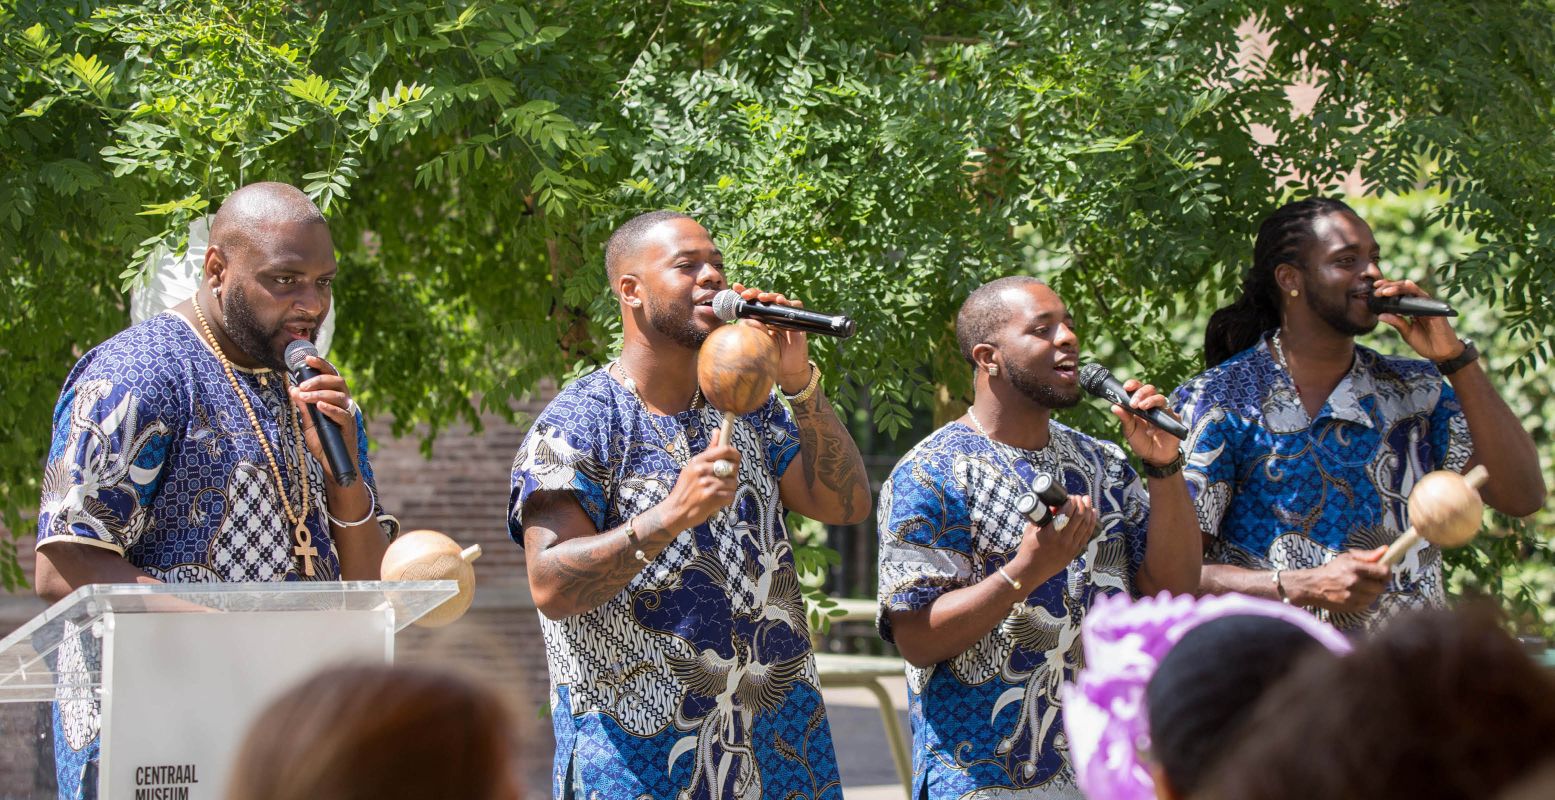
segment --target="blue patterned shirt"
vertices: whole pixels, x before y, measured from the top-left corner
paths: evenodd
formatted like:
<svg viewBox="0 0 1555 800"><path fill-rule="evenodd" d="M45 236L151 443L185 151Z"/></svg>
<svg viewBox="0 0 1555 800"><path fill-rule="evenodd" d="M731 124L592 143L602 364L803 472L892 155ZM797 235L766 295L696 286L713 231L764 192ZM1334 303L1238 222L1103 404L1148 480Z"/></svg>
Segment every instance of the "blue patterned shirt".
<svg viewBox="0 0 1555 800"><path fill-rule="evenodd" d="M994 442L956 421L940 429L908 452L893 470L879 497L879 615L882 637L894 641L887 612L923 609L944 593L983 581L1014 556L1027 523L1014 504L1039 473L1056 477L1071 495L1089 495L1100 517L1100 527L1085 550L1061 572L1033 588L1024 603L1013 608L1002 623L963 654L925 669L907 666L913 740L914 797L953 798L1079 798L1064 739L1059 689L1083 665L1079 626L1088 607L1101 595L1136 593L1135 578L1144 558L1150 499L1119 447L1050 422L1050 444L1033 452Z"/></svg>
<svg viewBox="0 0 1555 800"><path fill-rule="evenodd" d="M809 626L785 526L778 481L799 449L796 429L786 410L771 397L762 409L737 419L732 444L742 453L735 504L679 535L616 596L598 608L556 621L540 616L552 686L551 712L557 745L553 770L553 795L561 799L570 780L578 800L656 798L841 798L839 776L809 640ZM722 417L705 406L670 416L653 414L602 369L571 383L547 406L526 436L514 461L508 525L512 537L522 545L524 503L537 491L569 491L600 532L613 529L665 499L690 455L703 451Z"/></svg>
<svg viewBox="0 0 1555 800"><path fill-rule="evenodd" d="M1314 419L1309 419L1288 373L1276 363L1265 340L1196 377L1175 392L1171 401L1190 428L1185 472L1202 528L1209 538L1205 561L1263 570L1313 568L1327 563L1346 549L1368 549L1389 544L1408 528L1407 499L1415 483L1428 472L1440 469L1461 471L1473 451L1468 428L1454 393L1430 362L1384 356L1357 344L1353 364ZM1445 603L1440 549L1422 542L1395 567L1390 585L1370 610L1355 614L1318 614L1342 630L1357 630L1374 626L1407 608Z"/></svg>
<svg viewBox="0 0 1555 800"><path fill-rule="evenodd" d="M122 331L83 356L67 378L54 413L53 437L42 484L36 543L71 542L110 550L159 580L173 583L303 580L292 537L269 464L247 416L211 347L185 318L168 311ZM279 463L293 510L301 509L298 461L302 448L290 420L286 377L266 370L249 371L233 368ZM62 796L94 796L95 787L81 785L82 770L97 757L98 712L95 699L56 705L56 757ZM338 580L339 562L326 517L323 467L309 454L305 454L310 498L306 523L316 549L314 580ZM358 460L361 479L373 486L365 430L358 412ZM94 659L95 654L73 645L61 647L61 659ZM391 536L398 524L379 507L375 509L385 534Z"/></svg>

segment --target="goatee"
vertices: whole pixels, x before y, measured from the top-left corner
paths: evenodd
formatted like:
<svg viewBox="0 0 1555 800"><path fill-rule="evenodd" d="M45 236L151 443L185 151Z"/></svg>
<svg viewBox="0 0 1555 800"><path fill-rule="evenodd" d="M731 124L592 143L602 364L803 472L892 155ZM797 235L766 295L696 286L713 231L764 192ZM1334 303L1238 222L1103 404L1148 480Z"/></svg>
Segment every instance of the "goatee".
<svg viewBox="0 0 1555 800"><path fill-rule="evenodd" d="M1080 403L1081 397L1078 385L1069 392L1059 386L1039 381L1028 371L1007 363L1006 366L1011 384L1022 394L1042 407L1052 410L1071 408Z"/></svg>
<svg viewBox="0 0 1555 800"><path fill-rule="evenodd" d="M697 324L692 309L667 308L650 301L647 307L649 324L657 331L678 345L691 350L698 350L709 335L709 331L705 330Z"/></svg>

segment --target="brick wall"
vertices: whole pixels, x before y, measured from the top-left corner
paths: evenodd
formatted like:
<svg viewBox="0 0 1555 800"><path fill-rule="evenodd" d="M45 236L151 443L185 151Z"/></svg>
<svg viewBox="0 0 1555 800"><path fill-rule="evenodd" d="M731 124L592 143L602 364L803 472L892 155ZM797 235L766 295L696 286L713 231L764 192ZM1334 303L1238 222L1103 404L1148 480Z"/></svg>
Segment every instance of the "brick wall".
<svg viewBox="0 0 1555 800"><path fill-rule="evenodd" d="M531 797L549 797L549 770L554 744L548 717L541 716L548 702L549 679L536 611L529 594L522 550L509 538L505 524L511 464L525 430L494 419L486 419L484 430L478 435L465 428L440 432L431 459L422 458L419 435L398 439L377 435L372 461L383 505L398 516L405 531L428 528L444 532L462 545L481 544L484 553L475 565L477 589L471 611L459 621L440 629L409 628L397 637L398 661L452 668L484 682L503 696L518 729L527 786ZM519 408L532 419L550 397ZM387 432L388 420L373 421L371 429Z"/></svg>

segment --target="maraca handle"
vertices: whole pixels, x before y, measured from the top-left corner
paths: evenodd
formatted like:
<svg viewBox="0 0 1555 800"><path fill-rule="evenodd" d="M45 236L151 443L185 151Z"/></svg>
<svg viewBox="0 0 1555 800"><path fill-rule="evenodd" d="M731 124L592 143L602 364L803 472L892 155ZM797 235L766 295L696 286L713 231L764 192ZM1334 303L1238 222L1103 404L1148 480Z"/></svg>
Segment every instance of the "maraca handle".
<svg viewBox="0 0 1555 800"><path fill-rule="evenodd" d="M726 412L722 412L722 420L720 428L720 443L727 446L732 440L734 420L734 415Z"/></svg>
<svg viewBox="0 0 1555 800"><path fill-rule="evenodd" d="M1477 490L1481 488L1486 482L1489 476L1488 469L1483 465L1478 465L1464 475L1464 480L1467 485Z"/></svg>
<svg viewBox="0 0 1555 800"><path fill-rule="evenodd" d="M473 544L461 551L461 559L467 563L471 563L477 559L482 555L482 549L480 544Z"/></svg>
<svg viewBox="0 0 1555 800"><path fill-rule="evenodd" d="M1378 562L1389 566L1395 566L1404 556L1413 547L1420 541L1420 537L1412 525L1408 530L1392 543Z"/></svg>

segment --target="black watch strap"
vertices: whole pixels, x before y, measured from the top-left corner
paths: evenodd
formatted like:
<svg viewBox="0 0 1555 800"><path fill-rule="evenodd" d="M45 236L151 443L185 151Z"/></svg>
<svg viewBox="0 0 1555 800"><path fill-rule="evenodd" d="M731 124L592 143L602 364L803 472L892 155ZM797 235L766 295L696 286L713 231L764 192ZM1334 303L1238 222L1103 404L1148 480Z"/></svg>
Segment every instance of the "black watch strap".
<svg viewBox="0 0 1555 800"><path fill-rule="evenodd" d="M1185 462L1184 456L1179 448L1174 460L1162 466L1155 466L1141 459L1142 471L1147 477L1159 479L1167 478L1181 471Z"/></svg>
<svg viewBox="0 0 1555 800"><path fill-rule="evenodd" d="M1463 351L1457 356L1446 361L1436 362L1437 369L1444 377L1451 375L1479 358L1479 352L1472 339L1460 339L1464 346Z"/></svg>

